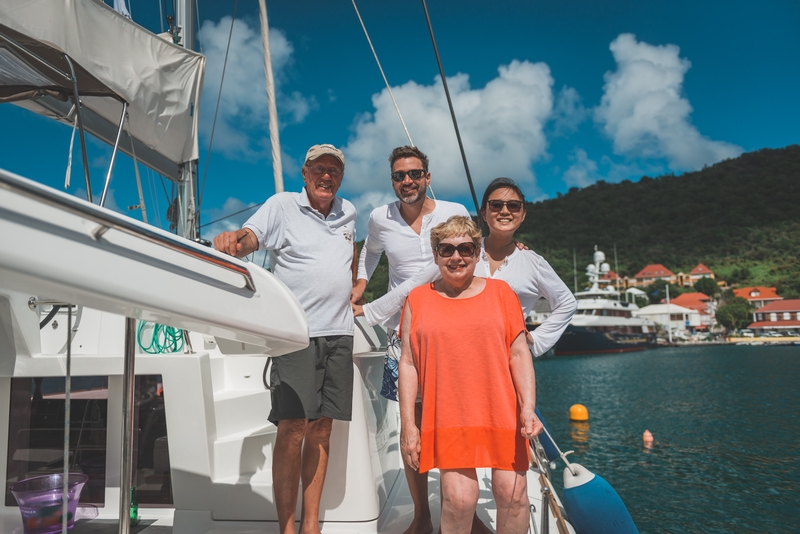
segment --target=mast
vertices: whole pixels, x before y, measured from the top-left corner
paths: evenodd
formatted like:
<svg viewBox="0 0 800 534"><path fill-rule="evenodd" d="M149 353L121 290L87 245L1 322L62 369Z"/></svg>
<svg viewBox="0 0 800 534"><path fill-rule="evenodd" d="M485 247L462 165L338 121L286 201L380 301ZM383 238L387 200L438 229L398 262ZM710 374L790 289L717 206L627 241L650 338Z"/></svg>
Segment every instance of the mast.
<svg viewBox="0 0 800 534"><path fill-rule="evenodd" d="M281 154L279 134L279 127L275 93L275 86L274 82L269 41L269 31L266 4L265 0L259 0L259 7L260 13L262 42L264 50L264 57L266 81L266 87L268 100L269 122L270 138L272 150L273 169L275 189L275 193L279 193L284 191Z"/></svg>
<svg viewBox="0 0 800 534"><path fill-rule="evenodd" d="M179 201L178 234L188 239L194 239L198 237L197 220L197 174L198 164L197 159L181 164L181 174L179 184ZM195 15L193 0L181 0L175 3L175 25L173 39L178 45L190 50L194 50L196 30L194 23Z"/></svg>

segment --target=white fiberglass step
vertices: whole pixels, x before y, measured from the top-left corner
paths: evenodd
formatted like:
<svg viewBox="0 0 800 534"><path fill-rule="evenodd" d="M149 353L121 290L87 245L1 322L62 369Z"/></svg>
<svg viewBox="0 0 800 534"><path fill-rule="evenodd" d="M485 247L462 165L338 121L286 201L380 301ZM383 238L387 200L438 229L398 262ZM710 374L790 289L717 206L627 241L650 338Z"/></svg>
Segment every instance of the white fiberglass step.
<svg viewBox="0 0 800 534"><path fill-rule="evenodd" d="M267 469L271 469L273 448L277 432L277 426L267 423L261 427L220 438L215 441L213 449L213 464L214 482L223 482L237 481L243 474L254 473Z"/></svg>
<svg viewBox="0 0 800 534"><path fill-rule="evenodd" d="M261 427L266 424L271 404L269 391L263 388L243 390L228 389L214 393L214 408L218 440L244 432L250 432Z"/></svg>

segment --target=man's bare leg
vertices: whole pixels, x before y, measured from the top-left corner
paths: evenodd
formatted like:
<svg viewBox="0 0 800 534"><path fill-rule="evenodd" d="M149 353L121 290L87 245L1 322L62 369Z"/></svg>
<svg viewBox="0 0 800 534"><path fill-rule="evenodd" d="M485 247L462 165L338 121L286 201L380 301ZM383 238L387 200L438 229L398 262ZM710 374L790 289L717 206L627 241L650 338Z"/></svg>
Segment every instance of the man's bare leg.
<svg viewBox="0 0 800 534"><path fill-rule="evenodd" d="M403 534L429 534L433 532L433 525L431 519L431 515L428 498L428 473L420 473L403 462L407 482L414 506L414 517L410 525ZM422 409L421 403L417 402L415 406L415 423L419 429L421 427Z"/></svg>
<svg viewBox="0 0 800 534"><path fill-rule="evenodd" d="M303 503L300 530L300 534L321 534L319 523L319 509L329 457L329 446L332 427L332 418L322 418L309 423L306 433L302 456Z"/></svg>
<svg viewBox="0 0 800 534"><path fill-rule="evenodd" d="M295 534L295 515L301 471L302 446L308 423L307 419L292 419L279 421L272 463L273 477L273 488L279 522L280 534Z"/></svg>

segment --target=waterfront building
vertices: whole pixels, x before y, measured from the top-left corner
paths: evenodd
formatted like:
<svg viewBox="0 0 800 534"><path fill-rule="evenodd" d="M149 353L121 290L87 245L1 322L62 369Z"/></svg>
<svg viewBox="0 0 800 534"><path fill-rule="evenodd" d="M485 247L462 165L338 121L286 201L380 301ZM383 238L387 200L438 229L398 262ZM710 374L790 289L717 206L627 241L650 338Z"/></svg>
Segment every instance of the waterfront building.
<svg viewBox="0 0 800 534"><path fill-rule="evenodd" d="M777 293L775 287L753 286L755 287L745 287L732 290L735 296L744 298L747 300L757 308L763 307L772 302L783 300Z"/></svg>
<svg viewBox="0 0 800 534"><path fill-rule="evenodd" d="M770 302L756 310L753 314L753 323L749 325L749 329L758 330L762 333L775 332L779 333L800 332L800 299L783 299Z"/></svg>
<svg viewBox="0 0 800 534"><path fill-rule="evenodd" d="M671 299L671 303L680 306L699 312L700 324L695 330L706 330L712 328L716 323L715 316L716 308L716 304L712 298L700 292L692 292L690 293L684 293Z"/></svg>
<svg viewBox="0 0 800 534"><path fill-rule="evenodd" d="M696 330L701 324L700 313L696 310L671 303L663 303L646 306L633 313L637 316L648 319L665 328L669 325L672 334L681 337Z"/></svg>

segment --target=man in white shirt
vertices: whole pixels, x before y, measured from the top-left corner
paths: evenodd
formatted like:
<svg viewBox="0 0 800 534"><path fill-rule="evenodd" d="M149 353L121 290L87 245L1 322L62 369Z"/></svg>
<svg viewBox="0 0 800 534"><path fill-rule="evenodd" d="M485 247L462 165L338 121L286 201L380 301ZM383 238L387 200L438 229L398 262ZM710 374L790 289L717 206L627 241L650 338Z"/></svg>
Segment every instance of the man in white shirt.
<svg viewBox="0 0 800 534"><path fill-rule="evenodd" d="M300 193L279 193L268 199L240 230L220 234L214 241L215 249L240 258L260 248L270 249L272 271L298 298L308 318L310 342L308 348L273 359L271 371L271 388L272 408L268 418L278 429L273 457L273 486L281 534L294 534L298 487L302 473L303 491L303 511L299 530L305 534L319 533L319 507L327 467L332 419L350 421L352 408L353 370L352 358L354 323L349 299L352 289L355 264L355 230L356 210L351 203L336 196L344 174L345 155L331 144L313 145L307 153L302 170L305 186Z"/></svg>
<svg viewBox="0 0 800 534"><path fill-rule="evenodd" d="M357 279L351 298L354 314L364 316L371 325L382 323L389 329L389 336L381 395L397 401L397 363L400 356L401 342L397 335L402 307L408 292L415 287L432 281L439 277L439 271L434 263L429 230L456 214L470 217L467 209L460 204L432 199L426 195L431 176L428 170L428 157L416 147L404 146L393 149L390 159L392 185L398 201L376 208L371 212L368 224L368 234L360 255ZM427 493L428 480L427 473L420 474L411 467L404 465L409 488L415 505L414 519L405 534L424 534L433 531ZM367 284L385 251L389 264L389 293L370 303L360 305ZM421 407L417 403L416 424L420 425Z"/></svg>

